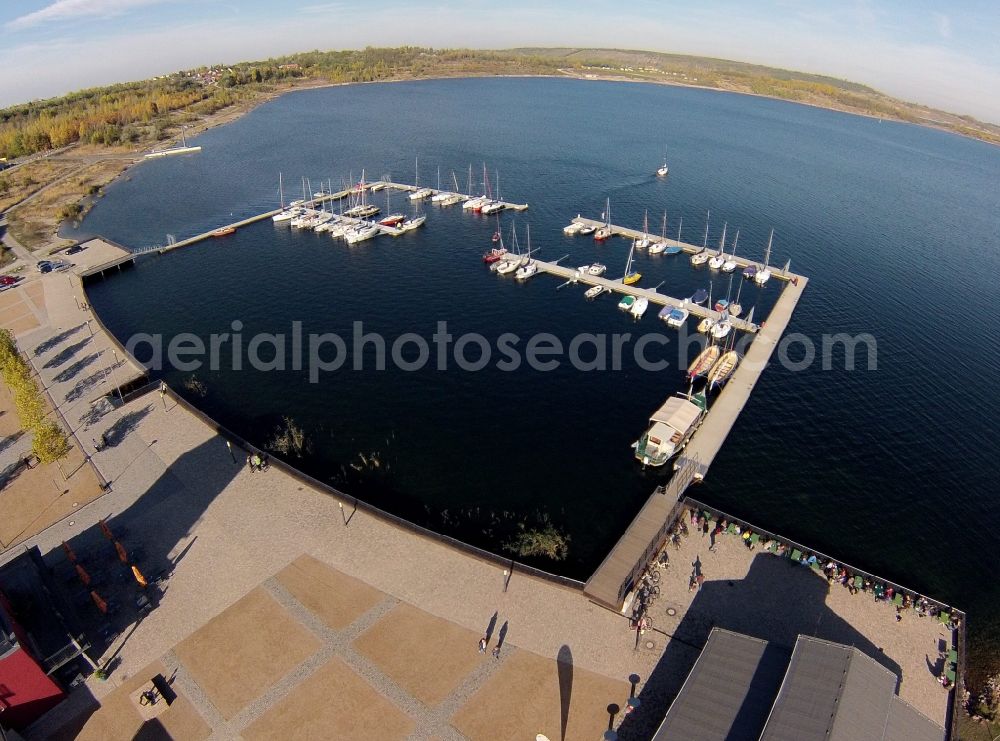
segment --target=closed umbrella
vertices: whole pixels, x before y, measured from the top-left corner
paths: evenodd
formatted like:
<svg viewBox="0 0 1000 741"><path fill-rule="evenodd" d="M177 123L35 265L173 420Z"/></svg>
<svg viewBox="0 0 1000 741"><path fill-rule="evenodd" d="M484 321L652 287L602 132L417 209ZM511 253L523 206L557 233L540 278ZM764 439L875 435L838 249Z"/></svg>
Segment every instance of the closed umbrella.
<svg viewBox="0 0 1000 741"><path fill-rule="evenodd" d="M85 586L89 586L91 583L91 578L87 572L82 565L76 563L75 568L78 576L80 580Z"/></svg>
<svg viewBox="0 0 1000 741"><path fill-rule="evenodd" d="M75 553L66 541L62 541L62 547L67 557L70 562L76 562L76 557Z"/></svg>
<svg viewBox="0 0 1000 741"><path fill-rule="evenodd" d="M147 581L137 566L132 565L131 569L134 576L137 582L142 588L146 588L147 584Z"/></svg>
<svg viewBox="0 0 1000 741"><path fill-rule="evenodd" d="M114 536L111 530L104 520L102 518L99 522L99 526L102 532L106 538L110 540L114 540Z"/></svg>
<svg viewBox="0 0 1000 741"><path fill-rule="evenodd" d="M96 606L102 614L106 614L108 609L107 603L105 601L98 593L96 590L92 590L90 594L93 601Z"/></svg>
<svg viewBox="0 0 1000 741"><path fill-rule="evenodd" d="M128 559L126 551L124 547L117 539L114 543L117 554L120 561L124 564L128 565Z"/></svg>

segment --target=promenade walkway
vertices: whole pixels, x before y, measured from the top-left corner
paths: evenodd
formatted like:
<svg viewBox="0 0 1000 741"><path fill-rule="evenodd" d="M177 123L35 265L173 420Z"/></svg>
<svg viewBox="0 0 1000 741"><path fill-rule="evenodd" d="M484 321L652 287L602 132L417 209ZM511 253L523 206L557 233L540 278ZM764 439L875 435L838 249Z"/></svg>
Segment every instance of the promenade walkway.
<svg viewBox="0 0 1000 741"><path fill-rule="evenodd" d="M104 518L141 557L145 574L164 577L157 607L108 646L100 660L117 659L107 682L90 679L64 712L57 708L33 734L39 739L67 720L68 708L86 706L86 691L114 711L156 666L176 675L176 689L186 702L166 726L189 738L274 737L329 721L318 688L343 687L346 705L334 705L345 718L372 702L391 729L384 738L530 738L538 731L557 739L568 722L568 738L598 737L607 724L606 704L626 705L629 674L638 674L640 695L653 676L644 715L650 724L661 720L672 685L661 677L686 672L700 639L697 630L675 643L669 621L638 641L622 616L593 604L579 591L504 570L345 505L277 469L251 473L238 449L232 456L223 439L183 407L154 392L120 405L108 402L106 339L73 297L71 276L59 275L44 278L44 323L18 338L78 438L113 429L112 445L91 457L110 487L108 493L25 542L39 547L52 568L64 569L63 540L82 551L103 541L96 524ZM893 622L891 615L868 619L861 599L841 607L837 597L808 588L782 608L797 615L808 597L817 605L801 614L833 613L854 626L852 609L871 623L853 628L904 670L902 696L937 721L945 695L919 681L916 667L934 648L928 621ZM222 664L227 652L211 652L217 638L259 622L247 616L261 616L262 635L229 646L253 679L246 689L219 680L208 656ZM764 616L736 601L698 600L670 591L680 620L716 621L716 611L697 612L699 605L760 618L761 631L780 619L775 611ZM506 649L498 661L478 655L472 645L491 625L506 626ZM752 593L791 594L788 580L815 576L803 570L760 580ZM757 572L739 545L732 566L713 568L709 578L735 579ZM134 727L101 726L114 712L93 715L92 738L132 738ZM274 656L253 648L269 641L289 650L279 667ZM117 383L140 370L122 360ZM742 628L753 634L756 624L749 616ZM580 702L563 699L569 685ZM80 386L80 399L67 398Z"/></svg>

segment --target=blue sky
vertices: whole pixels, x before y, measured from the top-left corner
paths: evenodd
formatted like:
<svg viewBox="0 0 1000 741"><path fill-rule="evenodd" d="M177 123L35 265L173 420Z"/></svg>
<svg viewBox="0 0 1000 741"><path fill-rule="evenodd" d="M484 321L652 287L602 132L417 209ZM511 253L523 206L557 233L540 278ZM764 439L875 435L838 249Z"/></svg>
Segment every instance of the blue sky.
<svg viewBox="0 0 1000 741"><path fill-rule="evenodd" d="M259 59L296 51L410 44L436 47L599 46L699 54L834 75L870 85L899 97L1000 123L1000 2L996 0L957 0L947 3L918 0L700 0L633 0L625 4L589 0L549 2L457 0L430 0L424 3L374 0L367 2L226 0L2 0L0 10L0 106L115 81L137 79L203 64Z"/></svg>

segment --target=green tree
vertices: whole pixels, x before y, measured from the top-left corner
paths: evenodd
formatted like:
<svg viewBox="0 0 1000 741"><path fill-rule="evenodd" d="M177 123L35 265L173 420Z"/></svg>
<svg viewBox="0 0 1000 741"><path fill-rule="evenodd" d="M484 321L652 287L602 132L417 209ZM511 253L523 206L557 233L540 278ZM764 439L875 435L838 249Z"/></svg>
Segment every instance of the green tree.
<svg viewBox="0 0 1000 741"><path fill-rule="evenodd" d="M32 450L42 463L51 463L66 455L71 448L61 427L52 420L45 420L33 430Z"/></svg>

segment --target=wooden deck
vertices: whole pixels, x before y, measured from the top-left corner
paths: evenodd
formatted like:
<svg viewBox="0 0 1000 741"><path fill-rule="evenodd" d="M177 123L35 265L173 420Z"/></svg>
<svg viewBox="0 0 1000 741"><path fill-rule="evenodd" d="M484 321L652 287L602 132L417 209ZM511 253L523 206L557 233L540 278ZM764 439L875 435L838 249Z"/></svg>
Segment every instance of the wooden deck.
<svg viewBox="0 0 1000 741"><path fill-rule="evenodd" d="M725 440L779 341L808 282L804 276L795 276L785 286L775 306L759 330L743 359L722 391L711 405L709 412L676 463L674 472L665 487L658 488L649 498L611 551L587 582L584 591L593 601L618 611L631 585L662 545L678 500L691 483L702 480Z"/></svg>

